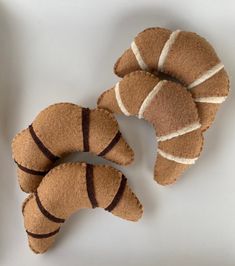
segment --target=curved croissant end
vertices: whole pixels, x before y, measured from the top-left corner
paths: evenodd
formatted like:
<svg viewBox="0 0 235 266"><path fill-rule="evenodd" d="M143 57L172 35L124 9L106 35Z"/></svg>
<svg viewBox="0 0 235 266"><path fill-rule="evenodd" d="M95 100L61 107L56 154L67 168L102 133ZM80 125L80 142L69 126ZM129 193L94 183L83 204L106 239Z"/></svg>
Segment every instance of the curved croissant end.
<svg viewBox="0 0 235 266"><path fill-rule="evenodd" d="M143 70L153 72L160 71L178 79L190 90L197 105L203 130L209 128L213 121L219 106L227 97L229 89L229 81L228 76L224 68L212 46L203 38L195 33L177 30L173 32L167 29L161 28L149 28L138 34L132 43L130 48L119 58L114 67L114 71L118 76L122 77L127 74L137 70Z"/></svg>
<svg viewBox="0 0 235 266"><path fill-rule="evenodd" d="M151 123L155 127L158 143L158 153L155 168L155 180L162 185L170 184L174 182L182 173L186 169L197 160L201 151L203 144L203 139L196 106L189 92L181 85L171 81L159 80L156 76L144 71L136 71L127 75L113 88L103 93L98 100L98 107L104 108L116 113L122 113L126 115L135 115L140 118L144 118Z"/></svg>
<svg viewBox="0 0 235 266"><path fill-rule="evenodd" d="M43 253L51 246L55 238L56 233L58 233L61 225L70 216L75 212L82 208L90 208L101 207L115 215L127 220L136 221L141 218L143 212L141 204L135 195L127 185L126 180L122 173L111 167L98 165L95 166L83 163L67 163L54 168L46 175L35 193L30 195L23 204L22 213L23 211L25 229L28 235L29 247L36 253Z"/></svg>
<svg viewBox="0 0 235 266"><path fill-rule="evenodd" d="M90 110L71 103L58 103L50 106L41 112L39 114L30 126L17 135L13 140L12 147L13 158L18 166L17 170L19 179L20 186L24 192L30 192L35 191L42 179L53 166L56 161L67 154L77 151L88 151L120 164L125 165L130 163L133 159L133 152L121 135L118 124L113 115L106 111L100 109Z"/></svg>

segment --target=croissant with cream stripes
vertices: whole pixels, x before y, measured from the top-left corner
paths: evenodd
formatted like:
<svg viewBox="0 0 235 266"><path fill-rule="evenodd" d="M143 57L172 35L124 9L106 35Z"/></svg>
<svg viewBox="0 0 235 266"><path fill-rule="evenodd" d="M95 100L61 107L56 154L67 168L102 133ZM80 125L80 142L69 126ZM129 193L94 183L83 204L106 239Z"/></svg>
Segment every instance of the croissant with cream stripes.
<svg viewBox="0 0 235 266"><path fill-rule="evenodd" d="M60 227L65 221L69 217L75 212L83 208L90 208L101 207L115 215L127 220L136 221L140 219L143 213L142 206L136 196L127 185L127 181L122 173L111 167L99 165L95 166L83 163L67 163L56 167L47 174L42 181L34 194L29 195L23 204L22 210L24 218L24 223L28 237L29 245L32 250L36 253L44 253L53 243L56 235L59 231Z"/></svg>
<svg viewBox="0 0 235 266"><path fill-rule="evenodd" d="M18 173L20 187L26 192L31 192L35 191L42 179L53 166L56 161L67 154L77 151L91 152L122 165L126 165L132 162L134 156L133 152L121 135L118 124L113 115L106 111L98 109L90 110L71 103L59 103L50 106L41 112L39 114L33 122L28 128L17 134L12 143L12 149L13 157L18 167L17 171Z"/></svg>
<svg viewBox="0 0 235 266"><path fill-rule="evenodd" d="M215 117L217 111L220 105L227 97L229 88L229 79L224 67L213 48L205 39L195 33L177 30L173 31L162 28L148 28L136 36L129 49L125 51L115 64L114 71L118 76L122 77L127 74L140 69L151 72L162 72L175 78L185 85L192 94L195 102L196 102L203 131L210 127Z"/></svg>
<svg viewBox="0 0 235 266"><path fill-rule="evenodd" d="M191 165L195 163L199 156L203 145L203 138L197 110L196 106L191 95L185 87L175 82L165 80L161 80L156 76L150 73L143 71L135 71L127 75L114 87L102 94L98 100L98 107L103 108L115 113L122 113L128 116L133 115L143 118L152 123L156 131L158 146L158 153L155 168L155 180L162 185L170 184L176 181L179 176Z"/></svg>

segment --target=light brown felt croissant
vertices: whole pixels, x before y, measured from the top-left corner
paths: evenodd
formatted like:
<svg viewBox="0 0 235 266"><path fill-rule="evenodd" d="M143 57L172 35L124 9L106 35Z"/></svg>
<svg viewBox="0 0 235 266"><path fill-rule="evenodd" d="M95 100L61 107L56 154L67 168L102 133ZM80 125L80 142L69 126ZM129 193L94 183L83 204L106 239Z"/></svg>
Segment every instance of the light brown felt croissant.
<svg viewBox="0 0 235 266"><path fill-rule="evenodd" d="M124 114L128 116L133 115L143 118L152 123L156 131L158 146L158 153L155 168L155 180L162 185L166 185L175 182L180 175L191 165L195 163L199 156L203 145L203 138L197 110L196 106L191 95L186 88L179 84L171 81L161 80L154 75L144 71L135 71L127 75L111 89L104 92L98 100L98 107L105 108L111 112Z"/></svg>
<svg viewBox="0 0 235 266"><path fill-rule="evenodd" d="M60 227L65 221L69 217L75 212L83 208L90 208L101 207L115 215L127 220L136 221L141 218L143 211L142 206L137 198L128 186L125 176L119 171L109 166L93 165L82 163L66 163L58 166L51 170L44 178L34 194L30 194L23 204L22 210L24 218L24 224L28 235L29 247L36 253L42 253L48 250L54 241L56 235L59 231Z"/></svg>
<svg viewBox="0 0 235 266"><path fill-rule="evenodd" d="M67 154L77 151L90 152L122 165L127 165L133 161L133 152L121 135L118 124L113 115L105 110L98 109L90 110L71 103L59 103L50 106L41 112L39 114L28 128L17 134L12 143L12 149L13 157L18 167L17 171L18 173L20 187L26 192L30 192L35 191L42 179L53 166L56 161Z"/></svg>
<svg viewBox="0 0 235 266"><path fill-rule="evenodd" d="M185 85L192 94L198 108L200 120L202 125L202 130L206 130L210 126L214 119L217 111L220 105L227 97L229 88L229 79L224 67L212 46L203 38L195 33L177 30L173 31L167 29L155 27L157 28L149 28L143 31L136 36L129 49L125 51L115 64L114 71L118 76L122 77L127 74L137 70L143 70L153 72L162 72L171 76L177 79Z"/></svg>

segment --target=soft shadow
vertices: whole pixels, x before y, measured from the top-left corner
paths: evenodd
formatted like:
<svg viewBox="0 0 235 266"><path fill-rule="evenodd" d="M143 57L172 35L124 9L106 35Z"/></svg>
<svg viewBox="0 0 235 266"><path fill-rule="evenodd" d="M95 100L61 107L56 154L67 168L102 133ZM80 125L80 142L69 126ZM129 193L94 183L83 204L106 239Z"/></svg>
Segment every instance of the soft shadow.
<svg viewBox="0 0 235 266"><path fill-rule="evenodd" d="M196 251L195 254L176 254L178 255L169 254L156 259L155 255L154 258L150 256L144 256L140 257L140 254L132 259L129 255L129 260L125 257L119 256L114 262L107 256L99 257L99 260L96 266L113 264L112 266L124 265L129 266L140 266L144 265L153 266L189 266L187 265L194 266L221 266L221 265L226 266L232 266L235 264L229 258L225 259L223 258L219 258L219 256L211 257L202 254Z"/></svg>
<svg viewBox="0 0 235 266"><path fill-rule="evenodd" d="M0 185L1 189L0 196L0 203L1 222L2 226L0 228L0 258L2 258L6 250L9 249L8 245L9 238L13 237L13 233L10 230L10 226L6 228L3 226L10 223L14 223L18 222L13 218L15 216L14 212L16 208L17 197L16 194L16 174L11 157L11 140L15 132L14 132L17 122L17 116L20 104L21 90L21 75L20 66L18 63L18 56L20 52L18 49L15 37L16 33L12 27L11 22L11 16L1 2L0 7L0 85L0 146L1 168ZM9 232L6 231L8 228Z"/></svg>

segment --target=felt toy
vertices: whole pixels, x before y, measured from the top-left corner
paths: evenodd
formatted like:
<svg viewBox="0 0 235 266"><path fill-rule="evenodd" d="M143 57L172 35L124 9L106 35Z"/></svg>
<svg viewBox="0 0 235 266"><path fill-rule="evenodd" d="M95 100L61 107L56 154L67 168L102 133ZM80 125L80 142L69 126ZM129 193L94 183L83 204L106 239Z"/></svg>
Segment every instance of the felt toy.
<svg viewBox="0 0 235 266"><path fill-rule="evenodd" d="M136 221L141 218L143 211L140 202L128 186L127 181L123 174L112 167L99 165L93 165L82 163L66 163L58 166L51 170L44 178L34 194L30 194L23 204L22 210L24 218L24 224L28 235L29 247L36 253L42 253L48 250L54 241L56 235L59 231L62 223L75 212L83 208L90 208L101 207L115 215L127 220Z"/></svg>
<svg viewBox="0 0 235 266"><path fill-rule="evenodd" d="M203 145L203 139L197 109L192 97L190 93L183 86L178 83L166 80L161 80L156 76L148 72L142 71L135 71L125 76L116 86L105 92L101 95L98 101L98 107L104 108L115 113L122 113L128 116L133 115L143 118L152 123L156 131L158 143L158 153L155 168L155 180L162 185L170 184L176 181L179 176L191 165L197 160Z"/></svg>
<svg viewBox="0 0 235 266"><path fill-rule="evenodd" d="M104 110L98 109L90 110L71 103L59 103L50 106L40 113L29 127L21 132L13 139L12 146L13 158L18 166L17 170L18 174L20 187L26 192L31 192L35 190L43 178L52 167L57 160L67 154L78 151L90 152L122 165L126 165L132 162L133 158L133 152L121 135L117 122L112 114Z"/></svg>
<svg viewBox="0 0 235 266"><path fill-rule="evenodd" d="M202 130L206 130L210 126L214 119L219 106L226 98L228 94L229 84L229 79L224 67L213 48L205 39L195 33L177 30L173 32L167 29L161 28L149 28L140 33L136 36L129 49L119 58L114 67L114 72L121 77L129 73L140 69L152 72L156 71L165 73L181 82L190 90L197 105L202 126Z"/></svg>

